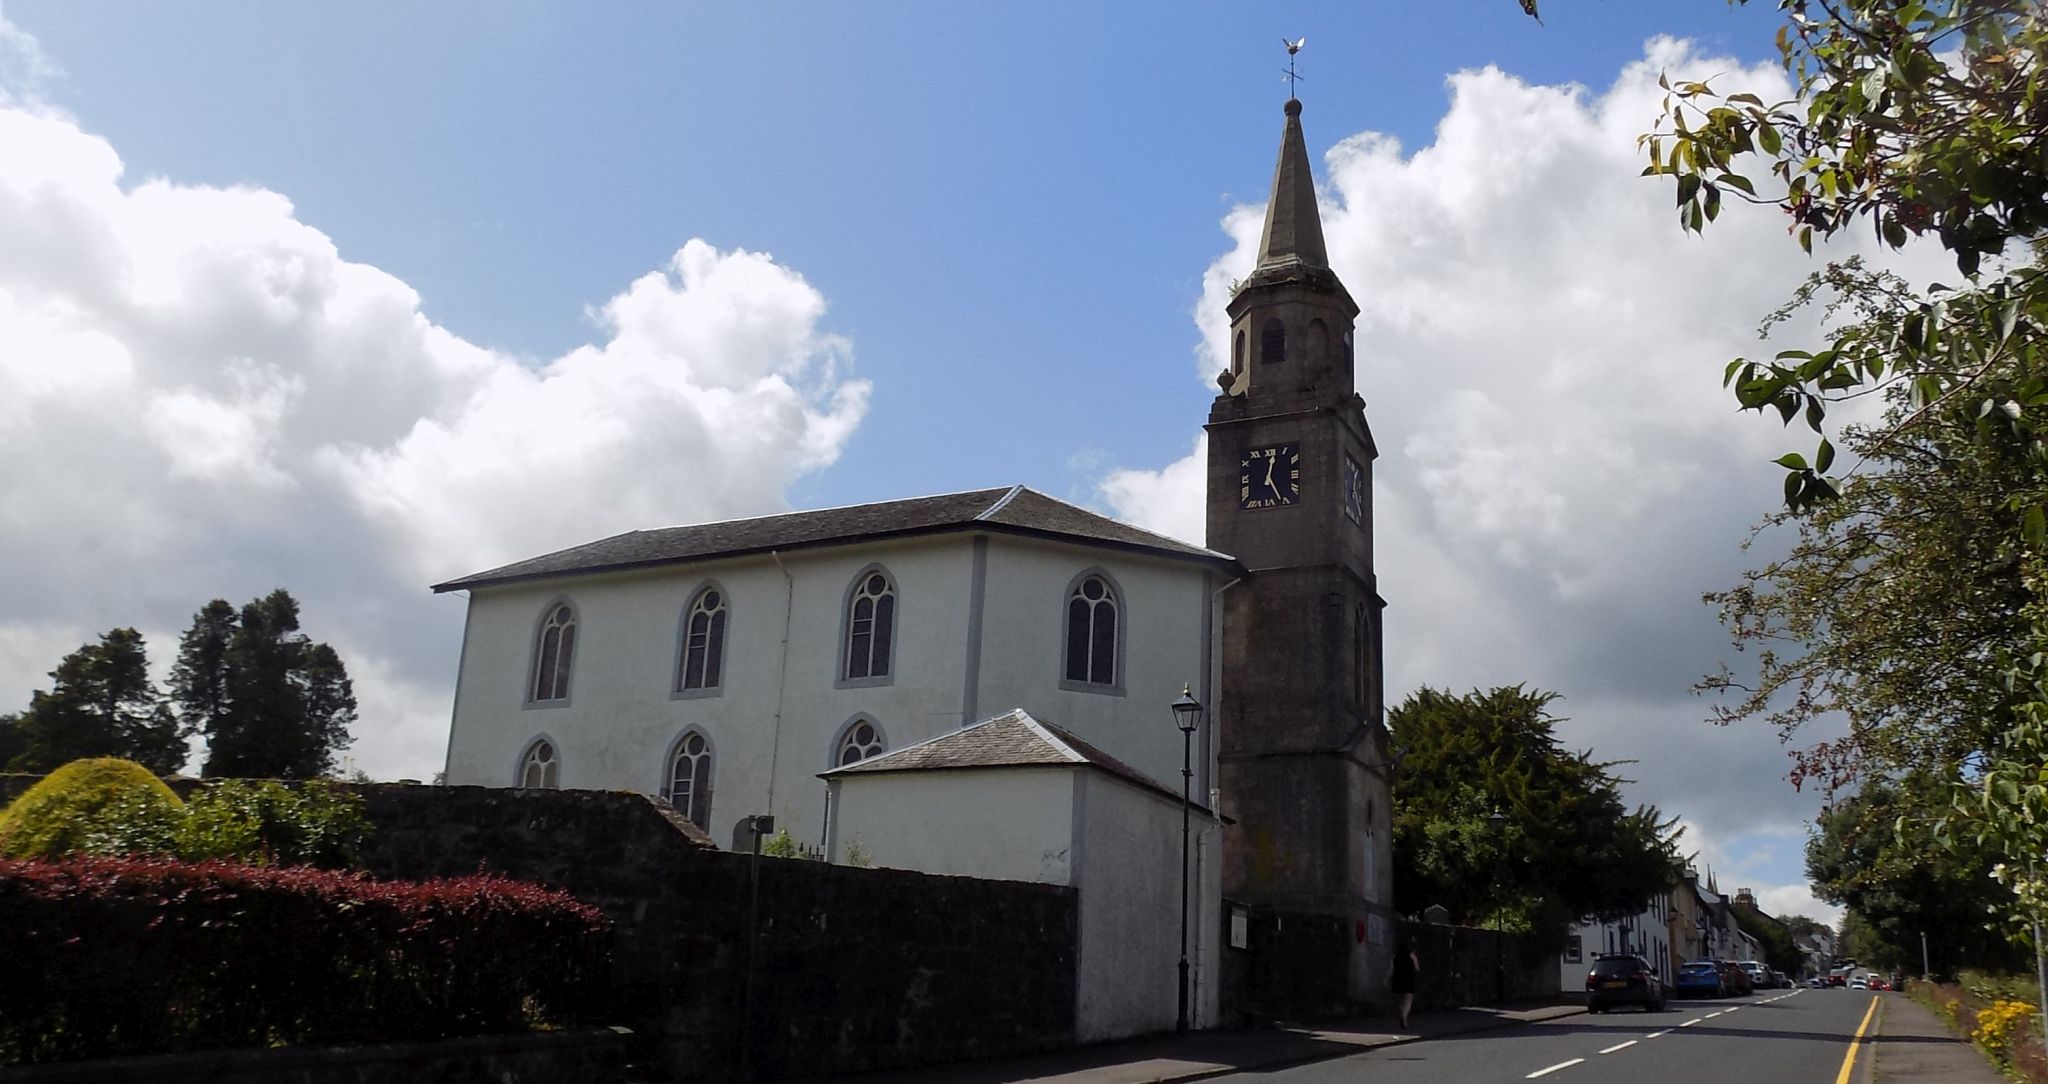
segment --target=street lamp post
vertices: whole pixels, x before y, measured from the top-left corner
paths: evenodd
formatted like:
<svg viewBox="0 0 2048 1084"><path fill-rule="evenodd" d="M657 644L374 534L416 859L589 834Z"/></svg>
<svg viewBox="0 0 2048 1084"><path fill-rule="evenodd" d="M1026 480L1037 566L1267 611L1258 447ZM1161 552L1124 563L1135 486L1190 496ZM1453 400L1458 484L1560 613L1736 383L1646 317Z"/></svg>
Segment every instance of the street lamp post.
<svg viewBox="0 0 2048 1084"><path fill-rule="evenodd" d="M1505 1006L1504 933L1505 905L1500 898L1505 860L1504 844L1500 855L1496 862L1495 879L1497 918L1496 957L1496 1004ZM1503 831L1507 818L1497 807L1490 815L1488 819L1496 839L1504 841Z"/></svg>
<svg viewBox="0 0 2048 1084"><path fill-rule="evenodd" d="M1191 759L1192 737L1198 725L1202 706L1192 695L1188 686L1184 685L1182 696L1170 705L1176 725L1183 735L1183 833L1181 859L1181 901L1179 942L1177 1032L1184 1033L1189 1029L1189 1011L1188 916L1191 785L1192 776Z"/></svg>

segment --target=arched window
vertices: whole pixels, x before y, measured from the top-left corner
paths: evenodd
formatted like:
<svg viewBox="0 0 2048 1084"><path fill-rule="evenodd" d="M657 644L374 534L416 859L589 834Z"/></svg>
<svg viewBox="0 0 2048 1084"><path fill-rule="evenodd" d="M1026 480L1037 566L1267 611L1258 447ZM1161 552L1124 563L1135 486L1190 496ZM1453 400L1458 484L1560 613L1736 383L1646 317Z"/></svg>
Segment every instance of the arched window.
<svg viewBox="0 0 2048 1084"><path fill-rule="evenodd" d="M1232 373L1237 374L1242 374L1245 367L1246 339L1245 333L1241 330L1235 335L1232 360Z"/></svg>
<svg viewBox="0 0 2048 1084"><path fill-rule="evenodd" d="M715 691L721 686L728 604L727 595L714 584L704 588L697 593L685 614L677 691Z"/></svg>
<svg viewBox="0 0 2048 1084"><path fill-rule="evenodd" d="M1117 593L1107 577L1098 572L1082 575L1070 589L1066 603L1064 680L1069 683L1091 686L1115 687L1119 682L1120 604Z"/></svg>
<svg viewBox="0 0 2048 1084"><path fill-rule="evenodd" d="M858 717L843 730L834 752L833 767L846 766L882 754L886 749L886 742L880 730L872 720Z"/></svg>
<svg viewBox="0 0 2048 1084"><path fill-rule="evenodd" d="M543 789L557 789L559 785L559 760L556 747L553 741L544 737L533 741L521 761L517 786L524 788Z"/></svg>
<svg viewBox="0 0 2048 1084"><path fill-rule="evenodd" d="M530 702L566 701L569 696L576 635L576 619L572 607L566 602L550 603L537 636L535 660L529 698Z"/></svg>
<svg viewBox="0 0 2048 1084"><path fill-rule="evenodd" d="M847 614L842 675L845 681L860 681L885 678L891 676L896 596L894 586L888 575L880 569L869 569L859 575L850 594Z"/></svg>
<svg viewBox="0 0 2048 1084"><path fill-rule="evenodd" d="M708 829L712 792L712 756L709 743L701 732L693 730L684 734L673 746L668 767L667 797L672 806L686 819L701 829Z"/></svg>
<svg viewBox="0 0 2048 1084"><path fill-rule="evenodd" d="M1286 334L1283 322L1277 317L1270 317L1261 324L1260 357L1263 363L1275 363L1285 360Z"/></svg>
<svg viewBox="0 0 2048 1084"><path fill-rule="evenodd" d="M1326 324L1321 319L1314 319L1308 326L1305 343L1305 357L1313 365L1318 365L1329 361L1329 338Z"/></svg>

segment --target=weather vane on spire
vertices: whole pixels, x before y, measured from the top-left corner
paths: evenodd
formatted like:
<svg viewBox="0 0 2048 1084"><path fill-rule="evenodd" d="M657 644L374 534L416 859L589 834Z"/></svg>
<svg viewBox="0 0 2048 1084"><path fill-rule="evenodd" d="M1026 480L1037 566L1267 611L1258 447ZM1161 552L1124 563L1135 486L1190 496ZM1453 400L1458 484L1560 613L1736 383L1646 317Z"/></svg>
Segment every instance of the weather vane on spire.
<svg viewBox="0 0 2048 1084"><path fill-rule="evenodd" d="M1290 59L1285 75L1290 87L1290 99L1296 98L1296 84L1300 77L1296 69L1295 57L1305 44L1306 36L1293 40L1289 40L1283 37L1283 41Z"/></svg>

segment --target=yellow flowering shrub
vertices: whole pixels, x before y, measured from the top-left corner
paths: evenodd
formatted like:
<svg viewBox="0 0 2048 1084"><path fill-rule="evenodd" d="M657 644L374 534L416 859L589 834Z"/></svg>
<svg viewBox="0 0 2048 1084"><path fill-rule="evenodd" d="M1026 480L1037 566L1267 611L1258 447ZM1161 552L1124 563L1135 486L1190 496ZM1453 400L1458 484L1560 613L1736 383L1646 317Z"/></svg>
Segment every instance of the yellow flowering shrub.
<svg viewBox="0 0 2048 1084"><path fill-rule="evenodd" d="M2023 1037L2029 1029L2034 1015L2034 1006L2027 1002L2005 999L2001 999L1976 1012L1976 1024L1970 1034L1971 1039L1993 1054L2001 1063L2005 1062L2015 1041Z"/></svg>

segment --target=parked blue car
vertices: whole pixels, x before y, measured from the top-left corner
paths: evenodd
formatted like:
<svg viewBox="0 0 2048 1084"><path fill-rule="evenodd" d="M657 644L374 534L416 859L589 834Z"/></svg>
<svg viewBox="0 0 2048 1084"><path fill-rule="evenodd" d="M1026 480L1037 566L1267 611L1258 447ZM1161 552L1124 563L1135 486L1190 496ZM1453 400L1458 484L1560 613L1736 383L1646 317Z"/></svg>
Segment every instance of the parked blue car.
<svg viewBox="0 0 2048 1084"><path fill-rule="evenodd" d="M1680 967L1676 976L1675 989L1680 997L1721 997L1727 994L1720 965L1716 961L1704 960L1685 963Z"/></svg>

